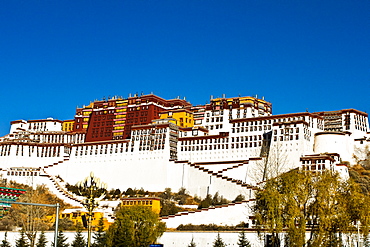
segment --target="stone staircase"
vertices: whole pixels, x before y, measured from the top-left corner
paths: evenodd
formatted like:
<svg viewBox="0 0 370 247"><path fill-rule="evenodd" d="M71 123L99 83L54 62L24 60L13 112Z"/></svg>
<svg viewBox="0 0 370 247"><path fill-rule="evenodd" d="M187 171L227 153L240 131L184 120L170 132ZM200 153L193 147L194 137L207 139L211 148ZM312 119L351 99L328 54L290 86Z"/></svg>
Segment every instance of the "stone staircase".
<svg viewBox="0 0 370 247"><path fill-rule="evenodd" d="M243 182L240 180L234 179L229 177L222 174L222 172L216 172L206 168L196 163L189 163L188 161L189 166L190 166L203 172L218 178L220 178L227 181L231 183L233 183L247 189L257 189L257 187L251 185ZM229 169L233 169L240 166L241 165L236 165ZM228 170L228 168L221 170ZM243 165L245 164L240 164Z"/></svg>
<svg viewBox="0 0 370 247"><path fill-rule="evenodd" d="M43 168L48 169L46 168L50 168L63 163L69 160L69 156L68 155L64 155L63 158L64 159L57 162L55 162L52 164L44 166Z"/></svg>
<svg viewBox="0 0 370 247"><path fill-rule="evenodd" d="M248 223L250 226L252 222L250 217L251 213L251 203L254 203L254 199L214 206L207 208L200 209L193 211L186 211L177 213L177 214L159 217L161 221L166 223L166 226L173 229L178 227L180 225L192 224L193 225L209 224L224 225L236 225L242 222Z"/></svg>
<svg viewBox="0 0 370 247"><path fill-rule="evenodd" d="M248 203L252 201L255 201L255 199L250 199L252 200L245 200L238 202L234 202L226 204L211 206L207 208L198 209L193 211L185 211L177 213L173 215L164 216L160 217L161 221L163 219L167 219L171 218L178 217L186 215L199 213L204 212L211 210L228 207L231 207L239 204Z"/></svg>
<svg viewBox="0 0 370 247"><path fill-rule="evenodd" d="M41 172L44 173L39 176L44 177L48 179L51 185L49 188L57 197L70 204L74 206L83 207L82 203L83 201L83 197L78 196L71 192L66 188L66 184L63 180L62 178L51 175L46 172L44 168L41 168Z"/></svg>
<svg viewBox="0 0 370 247"><path fill-rule="evenodd" d="M231 167L225 168L221 170L220 170L216 173L221 174L223 173L223 172L237 168L245 165L245 163L240 163L242 164L235 165Z"/></svg>

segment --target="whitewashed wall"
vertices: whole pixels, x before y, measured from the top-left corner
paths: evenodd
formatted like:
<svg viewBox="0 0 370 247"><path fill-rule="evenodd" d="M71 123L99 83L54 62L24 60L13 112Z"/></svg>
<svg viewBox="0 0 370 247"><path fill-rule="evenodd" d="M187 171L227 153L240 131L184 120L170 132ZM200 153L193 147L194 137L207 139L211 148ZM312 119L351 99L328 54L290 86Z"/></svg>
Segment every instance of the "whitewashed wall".
<svg viewBox="0 0 370 247"><path fill-rule="evenodd" d="M205 224L214 224L223 226L230 225L236 225L242 222L249 223L251 226L251 220L248 218L251 214L251 202L242 202L244 203L237 204L221 207L213 207L199 211L187 214L183 213L163 219L161 220L167 224L167 228L177 228L181 224L185 225L188 224L198 225Z"/></svg>

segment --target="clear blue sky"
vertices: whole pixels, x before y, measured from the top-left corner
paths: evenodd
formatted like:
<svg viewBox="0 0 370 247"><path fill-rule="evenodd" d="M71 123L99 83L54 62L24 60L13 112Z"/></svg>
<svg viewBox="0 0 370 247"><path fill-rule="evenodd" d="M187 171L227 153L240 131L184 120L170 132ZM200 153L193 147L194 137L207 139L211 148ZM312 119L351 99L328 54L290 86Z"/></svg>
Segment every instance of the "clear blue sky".
<svg viewBox="0 0 370 247"><path fill-rule="evenodd" d="M80 107L96 99L117 95L127 97L129 93L154 93L164 98L186 97L192 104L203 104L209 101L209 96L263 96L272 103L274 114L313 111L335 110L353 108L370 113L370 0L313 0L309 1L297 0L143 0L96 1L18 0L0 2L0 78L1 83L0 136L8 134L10 121L21 119L40 119L51 117L63 120L73 119L76 106Z"/></svg>

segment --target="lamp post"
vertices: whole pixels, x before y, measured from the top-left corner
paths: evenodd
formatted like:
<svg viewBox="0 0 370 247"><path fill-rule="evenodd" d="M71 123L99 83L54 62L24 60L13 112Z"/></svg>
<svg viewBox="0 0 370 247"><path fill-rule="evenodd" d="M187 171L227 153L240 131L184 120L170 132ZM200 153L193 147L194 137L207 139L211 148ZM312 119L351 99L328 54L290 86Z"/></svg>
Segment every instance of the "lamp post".
<svg viewBox="0 0 370 247"><path fill-rule="evenodd" d="M85 198L82 204L86 208L88 212L88 216L87 223L88 229L87 246L90 247L91 245L91 238L92 222L92 218L93 210L99 206L99 201L104 198L106 189L107 189L107 185L104 183L100 182L100 179L94 176L93 171L92 173L91 171L90 176L86 177L83 181L78 182L77 185L79 192L81 196L85 197Z"/></svg>

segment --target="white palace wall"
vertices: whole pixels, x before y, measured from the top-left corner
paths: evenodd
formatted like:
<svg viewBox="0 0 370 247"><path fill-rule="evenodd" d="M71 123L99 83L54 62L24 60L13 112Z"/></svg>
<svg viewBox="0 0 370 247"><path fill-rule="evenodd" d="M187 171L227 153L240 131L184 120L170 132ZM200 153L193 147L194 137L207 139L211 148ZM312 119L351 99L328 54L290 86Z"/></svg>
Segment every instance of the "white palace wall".
<svg viewBox="0 0 370 247"><path fill-rule="evenodd" d="M241 203L225 205L219 207L211 207L207 209L198 210L194 212L184 213L183 212L178 214L173 217L163 217L162 221L166 223L167 228L177 228L181 224L185 225L188 224L198 225L205 224L213 224L226 226L227 225L237 225L242 222L249 223L249 225L252 225L249 217L251 214L251 208L252 206L250 202L245 202Z"/></svg>
<svg viewBox="0 0 370 247"><path fill-rule="evenodd" d="M55 174L59 174L61 177L66 179L69 183L74 184L82 180L89 175L91 171L99 178L103 181L107 183L109 188L117 188L125 190L128 188L144 188L145 190L156 191L163 191L163 189L167 187L167 171L168 157L166 161L164 155L165 151L153 151L150 156L144 152L138 156L131 152L115 154L108 154L88 156L71 156L70 160L59 165L49 168L49 171Z"/></svg>
<svg viewBox="0 0 370 247"><path fill-rule="evenodd" d="M315 135L314 153L336 153L340 154L342 161L346 161L353 162L354 145L353 140L351 137L351 133L347 132L322 132Z"/></svg>

